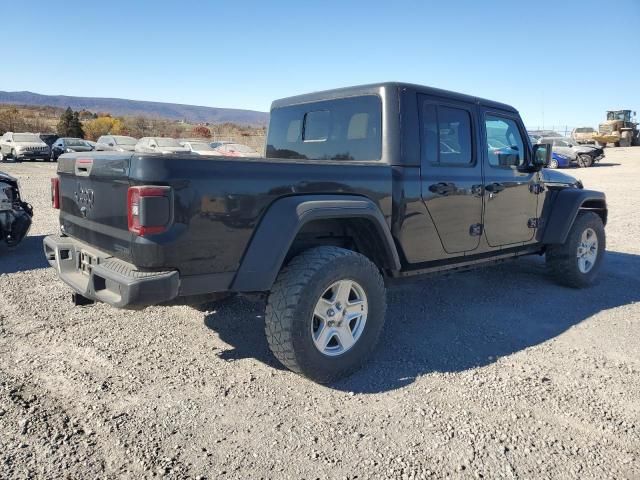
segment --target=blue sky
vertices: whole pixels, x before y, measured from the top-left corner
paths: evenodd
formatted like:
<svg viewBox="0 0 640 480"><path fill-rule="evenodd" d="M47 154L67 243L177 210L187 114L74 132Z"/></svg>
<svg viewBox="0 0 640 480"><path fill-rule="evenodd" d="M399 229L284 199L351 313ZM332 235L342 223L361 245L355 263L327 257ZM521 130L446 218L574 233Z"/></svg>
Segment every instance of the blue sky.
<svg viewBox="0 0 640 480"><path fill-rule="evenodd" d="M217 2L213 1L143 2L114 0L107 2L7 1L2 9L2 17L11 19L2 26L4 64L0 78L0 90L28 90L40 93L128 98L267 111L273 99L316 90L388 80L408 81L462 92L509 103L518 108L528 126L568 124L596 125L607 109L625 107L640 111L640 0L618 0L605 12L603 0L565 0L528 2L515 0L389 1L265 1ZM610 89L616 72L623 73Z"/></svg>

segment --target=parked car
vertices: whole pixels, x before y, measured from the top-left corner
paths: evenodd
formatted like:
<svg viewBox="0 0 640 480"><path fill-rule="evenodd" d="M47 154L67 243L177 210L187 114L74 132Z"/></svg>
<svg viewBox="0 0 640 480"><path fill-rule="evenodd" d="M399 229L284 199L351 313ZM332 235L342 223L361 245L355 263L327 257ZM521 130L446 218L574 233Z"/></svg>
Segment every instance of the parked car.
<svg viewBox="0 0 640 480"><path fill-rule="evenodd" d="M605 156L604 151L601 147L586 145L576 145L572 139L567 137L555 137L547 138L543 137L538 140L538 143L552 144L553 148L553 152L557 154L551 161L550 168L555 168L574 165L581 167L590 167ZM556 166L554 159L558 162ZM570 163L567 166L567 161Z"/></svg>
<svg viewBox="0 0 640 480"><path fill-rule="evenodd" d="M259 153L250 147L245 145L231 142L214 142L210 144L215 150L219 155L237 157L258 157L261 155Z"/></svg>
<svg viewBox="0 0 640 480"><path fill-rule="evenodd" d="M118 151L122 152L127 151L134 151L138 140L133 137L118 135L103 135L97 139L95 150L98 151Z"/></svg>
<svg viewBox="0 0 640 480"><path fill-rule="evenodd" d="M60 138L58 134L53 134L39 133L38 135L41 140L47 144L50 148L57 139Z"/></svg>
<svg viewBox="0 0 640 480"><path fill-rule="evenodd" d="M7 158L11 158L17 162L25 160L48 160L50 156L50 150L47 144L41 140L37 134L31 133L20 133L6 132L0 139L0 162Z"/></svg>
<svg viewBox="0 0 640 480"><path fill-rule="evenodd" d="M16 246L27 234L32 222L33 210L30 204L22 200L17 179L5 173L0 172L0 243L4 243L10 247Z"/></svg>
<svg viewBox="0 0 640 480"><path fill-rule="evenodd" d="M135 151L139 153L160 153L164 154L177 153L190 153L189 149L181 145L176 139L167 137L144 137L139 139L135 146Z"/></svg>
<svg viewBox="0 0 640 480"><path fill-rule="evenodd" d="M81 152L86 152L94 150L94 147L89 144L86 140L78 138L62 137L55 141L51 149L51 153L50 157L52 161L56 161L60 155L64 153Z"/></svg>
<svg viewBox="0 0 640 480"><path fill-rule="evenodd" d="M52 202L59 207L62 236L52 235L44 239L45 256L63 281L71 287L77 305L100 300L117 307L143 306L208 294L218 297L236 293L267 296L265 331L272 352L283 365L318 382L329 382L354 372L372 352L381 335L385 319L385 281L467 268L528 255L544 255L556 281L575 288L590 286L596 279L604 257L607 206L604 193L584 189L582 183L568 175L546 168L552 151L547 144L529 145L519 113L511 105L412 84L385 83L315 93L274 101L270 114L266 158L205 158L194 155L67 154L60 158ZM502 289L516 296L522 292L506 278ZM499 143L510 147L505 153L490 146Z"/></svg>
<svg viewBox="0 0 640 480"><path fill-rule="evenodd" d="M574 142L579 145L582 144L596 144L594 137L597 133L595 129L591 127L579 127L572 130L571 137Z"/></svg>
<svg viewBox="0 0 640 480"><path fill-rule="evenodd" d="M186 148L192 153L200 155L220 155L220 153L213 147L208 143L201 141L184 141L179 143Z"/></svg>

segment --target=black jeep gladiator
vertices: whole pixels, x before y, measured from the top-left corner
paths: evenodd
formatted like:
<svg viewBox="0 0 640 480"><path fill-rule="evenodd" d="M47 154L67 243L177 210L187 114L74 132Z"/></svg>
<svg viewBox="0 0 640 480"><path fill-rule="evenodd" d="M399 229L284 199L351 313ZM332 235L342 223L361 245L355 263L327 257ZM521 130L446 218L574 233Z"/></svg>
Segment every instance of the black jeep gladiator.
<svg viewBox="0 0 640 480"><path fill-rule="evenodd" d="M461 94L409 84L384 83L309 94L276 101L272 104L265 159L105 152L61 155L52 187L53 205L60 210L60 235L44 239L46 259L74 291L77 304L99 300L117 307L145 306L203 294L268 293L265 331L272 352L285 366L318 382L329 382L356 370L373 350L384 324L386 280L461 269L531 254L544 254L554 277L565 286L584 287L594 282L604 255L607 208L604 193L587 190L572 177L546 169L551 153L549 145L531 145L518 111L508 105Z"/></svg>

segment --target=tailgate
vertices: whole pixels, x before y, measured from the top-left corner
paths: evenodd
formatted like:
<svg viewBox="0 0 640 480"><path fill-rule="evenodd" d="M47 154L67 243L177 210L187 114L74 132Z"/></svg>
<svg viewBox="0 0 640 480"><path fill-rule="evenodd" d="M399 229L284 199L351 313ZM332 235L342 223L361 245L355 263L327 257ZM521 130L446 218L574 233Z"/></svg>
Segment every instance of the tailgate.
<svg viewBox="0 0 640 480"><path fill-rule="evenodd" d="M129 185L129 170L132 153L94 152L90 153L65 154L58 159L58 168L60 195L60 222L64 233L124 260L132 260L130 247L132 236L128 229L127 208L127 193Z"/></svg>

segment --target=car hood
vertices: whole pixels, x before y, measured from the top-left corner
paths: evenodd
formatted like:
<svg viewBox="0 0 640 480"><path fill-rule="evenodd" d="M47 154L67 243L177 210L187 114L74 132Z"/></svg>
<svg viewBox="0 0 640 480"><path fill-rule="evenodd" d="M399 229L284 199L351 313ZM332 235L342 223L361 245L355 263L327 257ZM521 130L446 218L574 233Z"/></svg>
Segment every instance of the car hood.
<svg viewBox="0 0 640 480"><path fill-rule="evenodd" d="M0 171L0 181L3 181L12 183L16 182L16 179L10 175L6 173Z"/></svg>
<svg viewBox="0 0 640 480"><path fill-rule="evenodd" d="M129 151L133 152L135 149L135 145L116 145L117 146L111 148L115 148L113 149L120 151Z"/></svg>
<svg viewBox="0 0 640 480"><path fill-rule="evenodd" d="M43 148L49 147L46 143L42 142L17 142L14 144L16 148L36 147Z"/></svg>
<svg viewBox="0 0 640 480"><path fill-rule="evenodd" d="M93 149L93 147L89 146L70 146L66 148L68 148L76 152L85 152L92 151Z"/></svg>
<svg viewBox="0 0 640 480"><path fill-rule="evenodd" d="M545 168L541 171L542 179L546 185L567 186L576 186L581 185L581 182L572 176L554 169Z"/></svg>

